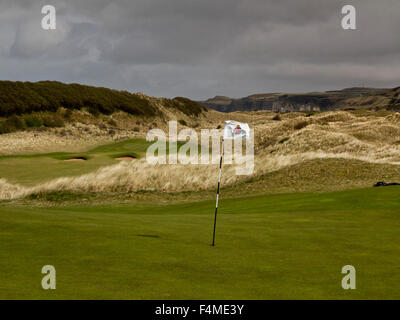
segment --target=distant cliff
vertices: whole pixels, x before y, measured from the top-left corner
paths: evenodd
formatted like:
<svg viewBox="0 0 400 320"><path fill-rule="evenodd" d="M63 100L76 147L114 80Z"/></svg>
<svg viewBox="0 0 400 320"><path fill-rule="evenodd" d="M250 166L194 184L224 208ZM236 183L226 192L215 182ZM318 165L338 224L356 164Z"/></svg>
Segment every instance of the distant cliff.
<svg viewBox="0 0 400 320"><path fill-rule="evenodd" d="M217 96L208 100L198 102L202 105L223 112L246 111L264 110L278 112L308 111L325 111L349 109L390 110L400 111L400 88L390 89L363 88L355 87L334 91L305 93L303 94L278 93L256 94L243 98L235 99L223 96Z"/></svg>

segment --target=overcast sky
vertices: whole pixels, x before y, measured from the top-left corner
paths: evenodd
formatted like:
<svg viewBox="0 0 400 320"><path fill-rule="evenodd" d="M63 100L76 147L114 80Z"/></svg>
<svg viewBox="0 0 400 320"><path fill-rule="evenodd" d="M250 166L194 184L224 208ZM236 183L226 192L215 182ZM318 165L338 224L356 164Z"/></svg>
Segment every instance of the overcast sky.
<svg viewBox="0 0 400 320"><path fill-rule="evenodd" d="M395 87L400 85L400 0L390 0L202 0L0 0L0 79L27 81L50 80L81 83L168 97L185 96L195 99L203 99L217 95L240 97L255 93L320 91L355 86ZM353 4L357 10L357 30L343 30L341 26L341 7L346 4ZM57 30L46 31L41 28L42 6L47 4L54 5L57 10Z"/></svg>

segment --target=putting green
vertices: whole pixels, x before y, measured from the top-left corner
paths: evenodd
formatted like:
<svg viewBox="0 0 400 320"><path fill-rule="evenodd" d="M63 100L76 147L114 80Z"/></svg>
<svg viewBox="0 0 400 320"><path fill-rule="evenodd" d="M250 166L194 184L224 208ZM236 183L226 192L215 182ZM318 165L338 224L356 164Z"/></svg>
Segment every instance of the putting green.
<svg viewBox="0 0 400 320"><path fill-rule="evenodd" d="M0 298L24 299L231 299L400 299L400 188L388 187L318 194L295 194L251 197L234 199L222 199L218 218L216 247L210 247L214 201L169 205L147 203L137 205L56 207L46 208L3 205L0 209ZM45 265L54 265L57 272L57 290L46 291L41 288L41 268ZM354 265L357 271L357 290L343 290L341 286L341 270L344 265Z"/></svg>

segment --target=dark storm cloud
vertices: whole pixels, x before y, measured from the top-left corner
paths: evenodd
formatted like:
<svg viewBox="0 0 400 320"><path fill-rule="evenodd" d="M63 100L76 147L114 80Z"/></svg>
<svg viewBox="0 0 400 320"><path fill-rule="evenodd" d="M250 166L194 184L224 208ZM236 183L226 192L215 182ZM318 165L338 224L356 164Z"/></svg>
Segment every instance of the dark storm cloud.
<svg viewBox="0 0 400 320"><path fill-rule="evenodd" d="M36 80L51 79L69 82L78 82L143 92L153 95L171 96L182 95L197 99L222 94L236 97L258 92L285 91L315 91L364 84L371 86L400 86L400 39L396 36L400 26L400 2L396 0L353 0L344 2L340 0L201 0L83 0L0 0L0 62L1 78L15 80ZM43 31L41 27L41 7L47 4L53 4L57 10L57 31ZM346 31L341 28L341 7L346 4L353 4L357 9L357 31Z"/></svg>

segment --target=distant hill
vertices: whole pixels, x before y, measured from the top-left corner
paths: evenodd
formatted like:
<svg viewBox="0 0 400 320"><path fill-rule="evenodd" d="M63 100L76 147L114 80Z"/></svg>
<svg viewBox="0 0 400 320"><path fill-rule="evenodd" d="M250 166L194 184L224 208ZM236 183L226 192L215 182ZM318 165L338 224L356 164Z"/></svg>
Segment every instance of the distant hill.
<svg viewBox="0 0 400 320"><path fill-rule="evenodd" d="M163 115L157 103L153 103L153 99L144 95L125 91L119 91L106 88L75 84L66 84L54 81L24 82L0 81L0 117L8 117L12 115L20 115L35 112L47 111L54 112L62 107L68 109L74 110L86 108L92 113L112 114L117 111L123 111L133 115L153 117ZM187 115L197 115L208 110L199 104L186 98L177 97L173 99L162 99L161 103L165 108L177 111Z"/></svg>
<svg viewBox="0 0 400 320"><path fill-rule="evenodd" d="M71 119L71 115L84 110L96 118L100 115L110 116L116 112L123 112L137 119L142 123L154 123L154 120L166 121L173 118L184 124L198 121L201 115L207 115L209 109L190 99L179 97L172 99L150 97L140 93L132 93L125 91L119 91L106 88L75 84L66 84L53 81L27 82L0 81L0 119L0 134L24 130L30 128L63 127L65 122L83 121L82 115Z"/></svg>
<svg viewBox="0 0 400 320"><path fill-rule="evenodd" d="M198 102L202 105L222 112L249 111L264 110L278 112L305 111L324 111L357 109L380 110L389 110L400 111L400 88L390 89L382 89L357 87L340 90L294 94L288 93L278 93L256 94L247 97L236 99L223 96L217 96L208 100Z"/></svg>

